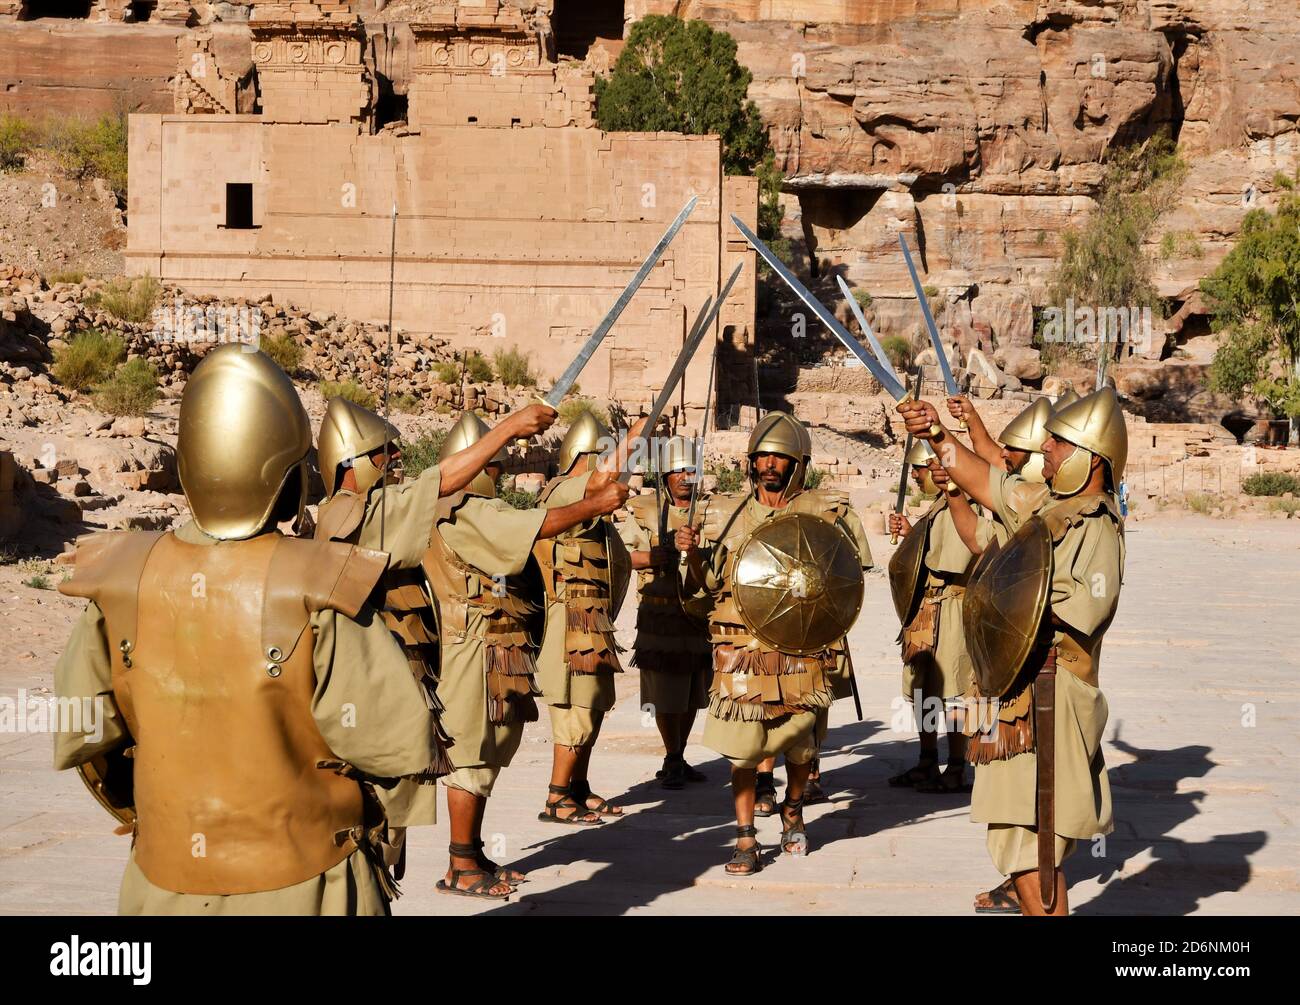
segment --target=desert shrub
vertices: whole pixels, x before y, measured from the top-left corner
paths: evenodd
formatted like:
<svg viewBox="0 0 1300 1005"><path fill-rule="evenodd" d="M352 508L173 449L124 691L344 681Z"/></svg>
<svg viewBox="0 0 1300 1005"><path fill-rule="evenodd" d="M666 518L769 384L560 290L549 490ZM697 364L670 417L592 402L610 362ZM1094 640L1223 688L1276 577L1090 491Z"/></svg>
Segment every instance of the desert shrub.
<svg viewBox="0 0 1300 1005"><path fill-rule="evenodd" d="M318 390L327 401L332 398L341 397L356 404L368 409L375 409L377 405L376 395L352 379L340 382L323 381L318 384Z"/></svg>
<svg viewBox="0 0 1300 1005"><path fill-rule="evenodd" d="M451 385L459 384L460 380L460 368L457 363L449 361L445 361L435 364L434 371L437 379L443 383Z"/></svg>
<svg viewBox="0 0 1300 1005"><path fill-rule="evenodd" d="M1268 507L1270 511L1285 513L1288 519L1294 517L1297 512L1300 512L1300 499L1288 498L1281 498L1279 499L1271 499Z"/></svg>
<svg viewBox="0 0 1300 1005"><path fill-rule="evenodd" d="M583 398L569 398L561 403L558 409L559 420L562 424L571 425L584 412L589 412L608 428L610 420L608 410L599 406L593 399Z"/></svg>
<svg viewBox="0 0 1300 1005"><path fill-rule="evenodd" d="M85 303L93 309L99 309L125 322L142 323L150 320L161 296L161 286L157 279L151 276L118 277L110 281L104 288L85 297Z"/></svg>
<svg viewBox="0 0 1300 1005"><path fill-rule="evenodd" d="M0 119L0 171L5 171L21 169L24 165L26 155L35 143L36 135L32 126L23 119L9 115L2 115Z"/></svg>
<svg viewBox="0 0 1300 1005"><path fill-rule="evenodd" d="M53 271L45 277L47 282L50 286L62 283L71 284L79 284L85 281L85 274L84 270L73 268Z"/></svg>
<svg viewBox="0 0 1300 1005"><path fill-rule="evenodd" d="M499 350L494 353L492 361L498 378L508 387L530 387L536 385L536 379L531 370L530 355L513 348Z"/></svg>
<svg viewBox="0 0 1300 1005"><path fill-rule="evenodd" d="M537 494L523 490L519 490L510 486L510 476L503 474L497 483L497 496L516 509L524 510L534 508L537 504L538 498Z"/></svg>
<svg viewBox="0 0 1300 1005"><path fill-rule="evenodd" d="M864 289L859 288L852 290L853 296L859 307L864 310L870 307L873 303L873 299L870 293Z"/></svg>
<svg viewBox="0 0 1300 1005"><path fill-rule="evenodd" d="M22 585L35 589L42 590L48 590L53 587L48 577L42 574L38 574L26 579L22 580Z"/></svg>
<svg viewBox="0 0 1300 1005"><path fill-rule="evenodd" d="M719 493L732 493L740 491L745 487L747 478L745 472L737 466L723 466L715 464L707 467L707 473L714 476L716 480L714 490Z"/></svg>
<svg viewBox="0 0 1300 1005"><path fill-rule="evenodd" d="M71 390L80 391L106 380L112 375L115 369L125 358L125 344L120 337L94 329L90 329L74 336L66 347L56 350L52 374L59 383Z"/></svg>
<svg viewBox="0 0 1300 1005"><path fill-rule="evenodd" d="M77 179L96 177L103 178L120 198L124 198L127 191L127 117L124 111L92 121L80 119L66 119L48 124L45 129L44 145L51 149L63 170L70 176Z"/></svg>
<svg viewBox="0 0 1300 1005"><path fill-rule="evenodd" d="M259 349L273 360L286 374L293 375L298 369L301 363L304 352L303 348L294 340L292 335L286 334L262 338L259 342Z"/></svg>
<svg viewBox="0 0 1300 1005"><path fill-rule="evenodd" d="M814 490L818 488L826 478L828 473L823 469L809 467L805 476L805 488L809 490Z"/></svg>
<svg viewBox="0 0 1300 1005"><path fill-rule="evenodd" d="M492 365L484 356L477 352L472 352L465 358L465 369L471 380L476 383L484 383L492 381L494 377Z"/></svg>
<svg viewBox="0 0 1300 1005"><path fill-rule="evenodd" d="M113 375L95 388L94 399L98 408L109 414L117 416L140 416L148 412L160 395L157 371L150 362L142 357L136 357L119 366Z"/></svg>
<svg viewBox="0 0 1300 1005"><path fill-rule="evenodd" d="M444 429L424 434L413 440L401 440L399 446L402 456L402 467L406 478L414 478L438 463L438 455L449 431Z"/></svg>
<svg viewBox="0 0 1300 1005"><path fill-rule="evenodd" d="M390 397L389 402L390 407L395 411L407 414L419 413L420 409L420 401L415 395L408 393L404 393Z"/></svg>
<svg viewBox="0 0 1300 1005"><path fill-rule="evenodd" d="M893 335L881 340L881 347L897 371L902 372L910 369L913 358L913 352L910 342L901 336Z"/></svg>
<svg viewBox="0 0 1300 1005"><path fill-rule="evenodd" d="M1190 493L1185 498L1185 504L1189 510L1202 515L1208 515L1218 504L1217 498L1211 494L1201 493Z"/></svg>
<svg viewBox="0 0 1300 1005"><path fill-rule="evenodd" d="M1242 487L1245 494L1253 496L1282 496L1288 493L1300 495L1300 480L1295 476L1285 472L1261 472L1249 476L1243 480Z"/></svg>

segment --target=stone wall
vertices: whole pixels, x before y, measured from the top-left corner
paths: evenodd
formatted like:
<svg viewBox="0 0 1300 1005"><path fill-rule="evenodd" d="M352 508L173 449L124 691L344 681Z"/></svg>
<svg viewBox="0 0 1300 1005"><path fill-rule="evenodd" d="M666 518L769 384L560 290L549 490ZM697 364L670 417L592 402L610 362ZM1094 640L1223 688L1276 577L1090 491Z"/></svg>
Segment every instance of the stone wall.
<svg viewBox="0 0 1300 1005"><path fill-rule="evenodd" d="M398 328L489 352L509 345L532 353L535 367L546 377L557 376L595 326L673 217L691 194L700 198L694 214L627 309L582 378L583 393L645 402L661 382L700 303L716 291L722 266L746 259L749 269L721 320L733 338L752 339L754 261L723 213L739 212L754 222L756 192L751 181L723 179L718 139L667 134L606 134L594 129L446 127L418 134L364 134L354 126L268 124L256 115L134 115L130 132L131 189L126 260L128 273L148 273L195 293L259 297L373 321L387 319L392 202L398 207L394 313ZM254 230L226 228L226 184L253 184ZM701 353L688 376L687 400L702 403L708 374L708 355Z"/></svg>

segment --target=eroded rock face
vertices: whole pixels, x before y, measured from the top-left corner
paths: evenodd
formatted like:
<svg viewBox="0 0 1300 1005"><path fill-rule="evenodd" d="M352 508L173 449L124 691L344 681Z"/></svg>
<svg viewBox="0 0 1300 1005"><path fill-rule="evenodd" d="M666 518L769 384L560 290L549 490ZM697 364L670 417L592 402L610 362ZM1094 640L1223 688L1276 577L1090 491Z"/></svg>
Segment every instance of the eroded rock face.
<svg viewBox="0 0 1300 1005"><path fill-rule="evenodd" d="M801 269L824 276L834 269L876 298L881 333L908 335L913 323L887 303L913 295L896 245L899 230L915 236L924 276L950 299L969 301L968 317L950 316L946 333L966 352L977 349L1004 372L1031 382L1043 377L1030 344L1033 305L1047 306L1046 279L1060 252L1060 233L1091 213L1105 151L1168 129L1176 136L1189 169L1175 208L1161 219L1149 244L1160 294L1197 312L1196 285L1227 255L1248 209L1271 204L1277 172L1292 173L1300 159L1300 29L1293 0L929 0L794 0L782 4L737 0L671 4L646 0L631 13L668 12L705 19L736 37L741 61L755 73L750 92L765 119L788 183L787 232L802 250ZM1172 253L1160 244L1167 234L1176 237Z"/></svg>

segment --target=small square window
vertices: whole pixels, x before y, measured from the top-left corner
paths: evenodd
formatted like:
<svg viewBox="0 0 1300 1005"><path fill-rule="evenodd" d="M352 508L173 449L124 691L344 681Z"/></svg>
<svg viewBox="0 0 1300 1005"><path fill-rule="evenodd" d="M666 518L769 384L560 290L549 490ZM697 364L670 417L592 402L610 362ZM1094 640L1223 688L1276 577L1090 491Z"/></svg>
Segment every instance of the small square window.
<svg viewBox="0 0 1300 1005"><path fill-rule="evenodd" d="M253 214L253 187L251 183L226 183L226 211L225 228L230 229L254 229Z"/></svg>

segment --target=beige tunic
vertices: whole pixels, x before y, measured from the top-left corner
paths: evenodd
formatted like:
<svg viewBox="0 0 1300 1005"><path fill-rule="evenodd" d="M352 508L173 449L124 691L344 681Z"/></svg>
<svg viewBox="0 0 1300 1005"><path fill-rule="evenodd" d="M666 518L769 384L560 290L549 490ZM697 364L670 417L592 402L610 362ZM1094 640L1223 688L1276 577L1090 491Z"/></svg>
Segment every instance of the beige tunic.
<svg viewBox="0 0 1300 1005"><path fill-rule="evenodd" d="M689 616L681 608L677 589L672 580L680 574L675 562L669 569L643 569L637 573L639 601L637 632L632 663L640 671L640 704L658 714L681 714L707 707L709 681L712 673L711 650L706 622ZM658 525L646 526L636 508L629 507L629 516L620 527L620 534L629 551L647 553L658 544ZM690 508L668 502L666 526L670 535L685 525ZM653 520L652 510L642 512Z"/></svg>
<svg viewBox="0 0 1300 1005"><path fill-rule="evenodd" d="M570 673L565 656L566 630L566 606L561 592L560 599L547 605L544 639L538 659L539 684L543 692L543 701L549 705L570 705L602 712L611 710L615 704L615 686L613 673ZM543 505L548 510L564 507L583 500L591 472L567 478L553 490ZM591 524L585 524L572 530L587 529Z"/></svg>
<svg viewBox="0 0 1300 1005"><path fill-rule="evenodd" d="M454 742L448 754L455 768L508 767L522 739L524 722L490 723L485 646L486 619L481 608L469 607L467 633L464 641L443 641L437 694L444 707L442 723ZM490 576L516 577L524 570L546 514L542 508L516 510L501 499L469 497L438 528L443 540L461 561ZM537 604L544 602L539 593Z"/></svg>
<svg viewBox="0 0 1300 1005"><path fill-rule="evenodd" d="M349 535L349 540L363 547L388 552L390 568L411 569L418 568L429 545L430 534L436 515L440 490L440 470L435 463L415 478L392 485L378 485L372 488L364 500L356 493L343 488L321 507L322 519L326 507L344 509L349 506L365 506L364 515L355 535ZM402 779L393 788L377 791L391 826L413 826L434 825L437 821L437 786L433 783Z"/></svg>
<svg viewBox="0 0 1300 1005"><path fill-rule="evenodd" d="M1108 710L1103 693L1063 667L1056 674L1055 832L1062 839L1087 839L1110 832L1113 828L1111 799L1101 746ZM1097 514L1068 529L1053 551L1054 566L1049 598L1051 615L1086 637L1104 632L1116 610L1122 579L1124 548L1122 535L1106 514ZM1030 752L977 766L971 812L973 821L1033 828L1036 818L1036 753ZM989 479L995 513L1012 533L1036 512L1048 510L1059 503L1041 486L993 468ZM1001 868L1018 859L1013 850L1024 845L1022 839L999 828L995 850L992 831L989 843ZM1094 671L1099 671L1101 643L1098 638L1093 649ZM1058 629L1054 638L1058 643L1065 633Z"/></svg>
<svg viewBox="0 0 1300 1005"><path fill-rule="evenodd" d="M425 771L434 756L429 714L403 655L382 621L366 608L354 621L330 611L314 613L310 622L314 637L313 657L317 686L312 705L313 719L331 750L342 760L375 777L391 777ZM372 869L360 850L314 879L279 890L231 896L178 894L150 884L130 858L122 883L118 908L121 914L388 914L387 899ZM127 732L112 693L110 659L102 612L92 601L78 621L55 669L55 691L61 698L102 697L106 720L100 743L85 743L82 733L55 734L55 769L71 768L124 742ZM176 536L189 545L215 543L190 522L177 529Z"/></svg>
<svg viewBox="0 0 1300 1005"><path fill-rule="evenodd" d="M902 692L906 699L913 700L918 689L924 698L958 699L967 692L972 680L972 669L966 647L962 624L963 588L951 580L967 571L974 557L959 535L949 507L944 504L931 519L925 554L923 558L926 598L939 604L939 618L936 648L933 653L923 654L903 667ZM977 543L984 548L994 537L993 522L977 517Z"/></svg>

